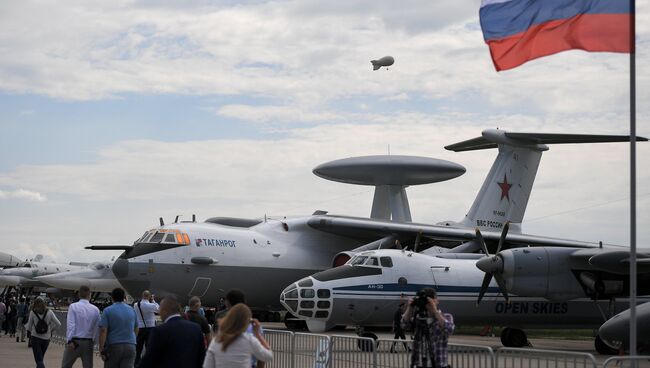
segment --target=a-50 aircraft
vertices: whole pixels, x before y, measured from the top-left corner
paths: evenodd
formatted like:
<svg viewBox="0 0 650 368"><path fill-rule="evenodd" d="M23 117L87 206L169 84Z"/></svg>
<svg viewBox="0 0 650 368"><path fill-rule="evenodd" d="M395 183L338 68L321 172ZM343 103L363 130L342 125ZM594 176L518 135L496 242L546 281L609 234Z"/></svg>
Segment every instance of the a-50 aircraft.
<svg viewBox="0 0 650 368"><path fill-rule="evenodd" d="M194 295L201 296L206 305L215 305L228 289L239 288L246 291L250 306L261 308L281 307L277 295L289 283L324 269L333 264L342 264L358 251L374 249L397 240L406 245L417 243L448 247L458 246L453 251L471 252L479 249L473 230L476 226L488 230L483 234L489 243L498 240L500 229L506 221L512 221L515 233L523 217L542 152L548 148L543 143L617 142L629 140L628 136L588 136L580 135L509 133L498 130L485 130L482 137L451 146L463 150L499 147L499 153L466 218L460 223L445 222L438 225L415 224L409 221L410 215L400 217L407 220L361 218L330 216L318 210L313 216L269 221L225 218L214 218L202 223L177 221L148 231L132 245L92 246L88 249L119 249L124 251L113 266L114 274L131 295L138 295L144 289L153 290L157 296L173 294L183 301ZM588 243L519 234L513 234L508 237L509 242L520 244L589 247ZM388 181L389 190L377 191L375 198L385 198L398 206L400 214L409 211L403 190L394 187ZM383 207L374 203L373 210ZM388 179L399 180L399 175Z"/></svg>

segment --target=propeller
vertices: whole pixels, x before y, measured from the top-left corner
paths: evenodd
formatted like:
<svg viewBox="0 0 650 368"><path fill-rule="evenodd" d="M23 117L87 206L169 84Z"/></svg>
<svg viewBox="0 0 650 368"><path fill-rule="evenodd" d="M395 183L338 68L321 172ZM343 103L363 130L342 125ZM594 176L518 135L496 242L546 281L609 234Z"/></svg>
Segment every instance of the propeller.
<svg viewBox="0 0 650 368"><path fill-rule="evenodd" d="M503 259L499 254L502 248L509 229L509 221L504 224L496 252L493 256L489 256L488 248L480 231L477 227L476 230L476 237L486 257L482 258L477 261L476 266L485 273L485 274L478 297L477 304L480 303L490 283L493 275L498 286L506 301L509 302L509 299L507 291L505 287L505 283L501 275L503 271Z"/></svg>

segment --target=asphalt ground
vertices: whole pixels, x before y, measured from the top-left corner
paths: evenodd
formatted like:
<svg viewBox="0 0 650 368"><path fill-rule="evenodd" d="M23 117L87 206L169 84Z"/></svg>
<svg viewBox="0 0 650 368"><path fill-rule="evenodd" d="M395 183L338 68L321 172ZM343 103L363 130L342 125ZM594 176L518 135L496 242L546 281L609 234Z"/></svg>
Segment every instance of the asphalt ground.
<svg viewBox="0 0 650 368"><path fill-rule="evenodd" d="M31 349L27 347L27 343L18 343L7 335L0 335L0 368L11 368L34 367L35 365ZM579 340L548 338L531 338L532 348L536 349L553 350L569 352L576 352L593 354L596 358L599 368L608 357L595 353L592 340ZM449 341L454 344L486 346L496 350L502 346L498 337L467 335L453 335ZM45 367L60 367L64 349L63 345L51 342L45 357ZM341 331L331 331L325 334L330 335L357 336L352 329ZM265 329L286 330L283 323L263 323ZM103 367L103 361L95 354L94 361L94 367ZM377 335L381 338L390 339L394 336L388 332L378 332ZM650 362L644 361L638 366L642 368L650 368ZM506 365L510 367L535 367L535 364L525 365ZM283 350L284 346L273 346L274 350ZM278 359L272 366L283 366ZM74 367L81 367L81 361L78 360ZM407 367L401 364L390 365L394 367ZM355 348L352 354L361 354ZM561 367L573 367L573 365L564 365ZM578 367L585 367L580 365L574 365ZM555 364L548 367L555 367Z"/></svg>

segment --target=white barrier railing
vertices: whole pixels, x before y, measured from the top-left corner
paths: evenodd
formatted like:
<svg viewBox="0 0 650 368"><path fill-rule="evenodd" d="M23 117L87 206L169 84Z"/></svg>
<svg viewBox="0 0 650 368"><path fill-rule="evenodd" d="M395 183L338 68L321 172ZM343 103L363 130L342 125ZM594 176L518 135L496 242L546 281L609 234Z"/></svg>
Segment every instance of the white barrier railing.
<svg viewBox="0 0 650 368"><path fill-rule="evenodd" d="M453 367L476 368L491 368L495 367L495 354L492 348L483 346L473 345L467 345L451 344L448 345L448 351L449 355L448 358L449 364Z"/></svg>
<svg viewBox="0 0 650 368"><path fill-rule="evenodd" d="M326 335L320 335L304 333L294 333L293 344L293 359L291 367L296 368L308 367L319 368L328 368L330 363L331 351L331 344L330 337Z"/></svg>
<svg viewBox="0 0 650 368"><path fill-rule="evenodd" d="M630 356L618 356L616 357L612 357L608 359L603 363L602 368L646 368L650 367L650 356L636 356L632 357Z"/></svg>
<svg viewBox="0 0 650 368"><path fill-rule="evenodd" d="M269 343L273 352L273 360L265 365L268 368L291 368L293 363L294 339L294 333L289 331L277 330L272 330L264 329L264 337Z"/></svg>
<svg viewBox="0 0 650 368"><path fill-rule="evenodd" d="M348 367L357 367L361 368L365 367L372 368L377 367L377 353L375 347L375 339L364 337L349 336L333 335L331 338L331 368Z"/></svg>
<svg viewBox="0 0 650 368"><path fill-rule="evenodd" d="M501 348L496 351L494 362L495 366L501 368L531 368L535 367L554 368L597 368L597 363L595 358L592 354L561 351L517 348Z"/></svg>
<svg viewBox="0 0 650 368"><path fill-rule="evenodd" d="M376 343L377 361L376 367L381 368L389 368L408 367L410 362L410 352L412 349L413 340L378 339Z"/></svg>

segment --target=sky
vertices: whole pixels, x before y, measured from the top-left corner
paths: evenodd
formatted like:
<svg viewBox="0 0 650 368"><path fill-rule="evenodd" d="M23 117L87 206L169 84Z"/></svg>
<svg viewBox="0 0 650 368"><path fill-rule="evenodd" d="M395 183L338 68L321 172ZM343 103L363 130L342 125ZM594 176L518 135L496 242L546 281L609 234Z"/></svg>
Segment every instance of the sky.
<svg viewBox="0 0 650 368"><path fill-rule="evenodd" d="M319 164L344 157L385 154L425 156L453 161L467 167L467 174L451 181L407 188L414 221L424 223L463 219L496 155L496 151L449 152L442 146L479 136L483 129L495 128L523 132L629 134L629 54L568 52L536 60L510 71L495 72L479 26L479 0L397 1L210 1L206 0L82 1L0 1L0 250L25 259L38 254L57 262L104 260L120 253L83 250L90 244L132 244L143 232L157 226L159 216L167 220L227 216L251 218L310 215L314 210L369 217L373 188L325 181L310 172ZM557 146L544 153L522 227L524 233L624 245L630 245L629 143ZM650 2L637 2L637 135L650 137ZM637 144L638 247L650 246L650 144ZM389 54L396 59L392 67L373 71L369 61Z"/></svg>

